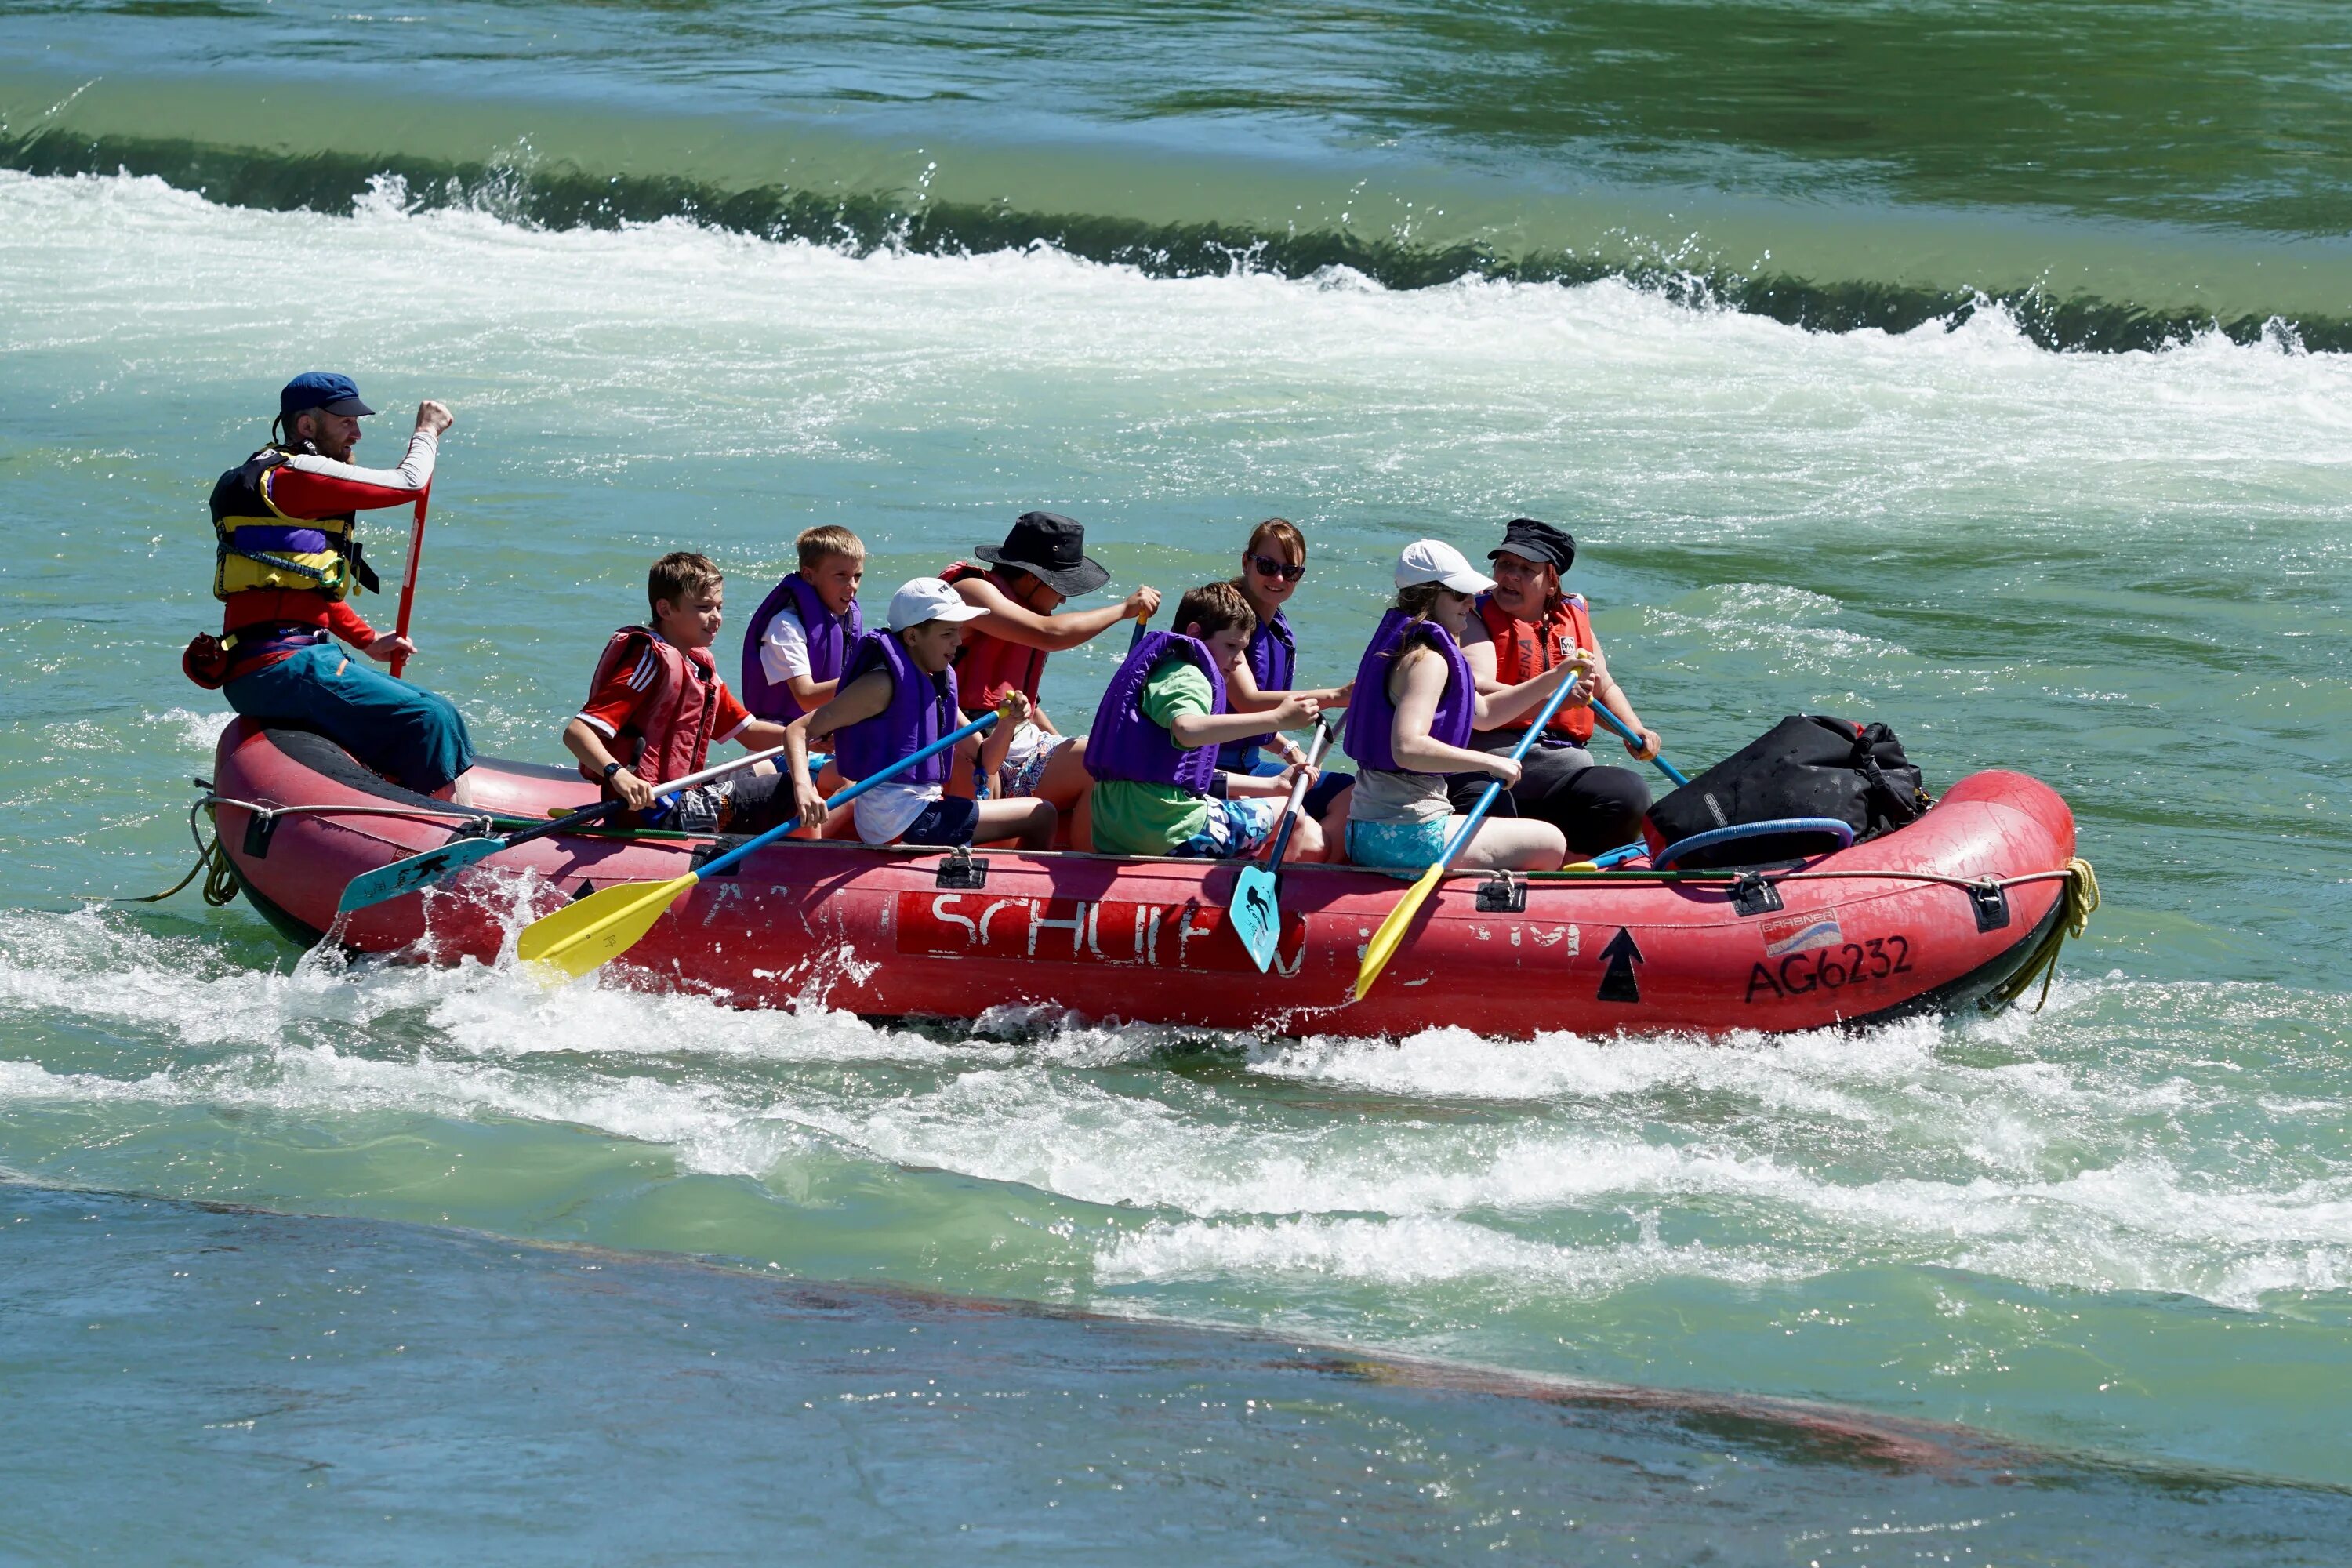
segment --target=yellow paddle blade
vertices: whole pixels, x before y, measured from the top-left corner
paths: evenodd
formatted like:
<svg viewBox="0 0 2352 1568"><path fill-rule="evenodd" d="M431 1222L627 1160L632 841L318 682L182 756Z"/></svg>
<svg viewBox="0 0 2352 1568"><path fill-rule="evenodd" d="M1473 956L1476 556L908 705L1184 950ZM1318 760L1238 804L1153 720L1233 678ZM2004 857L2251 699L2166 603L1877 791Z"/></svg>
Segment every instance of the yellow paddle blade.
<svg viewBox="0 0 2352 1568"><path fill-rule="evenodd" d="M1355 983L1354 998L1360 1002L1368 994L1396 951L1420 906L1427 900L1444 876L1446 867L1442 863L1432 865L1390 913L1370 941Z"/></svg>
<svg viewBox="0 0 2352 1568"><path fill-rule="evenodd" d="M582 977L625 952L641 939L676 899L698 883L699 874L689 873L664 882L623 883L599 890L530 924L520 936L517 953L524 961L550 966L572 978Z"/></svg>

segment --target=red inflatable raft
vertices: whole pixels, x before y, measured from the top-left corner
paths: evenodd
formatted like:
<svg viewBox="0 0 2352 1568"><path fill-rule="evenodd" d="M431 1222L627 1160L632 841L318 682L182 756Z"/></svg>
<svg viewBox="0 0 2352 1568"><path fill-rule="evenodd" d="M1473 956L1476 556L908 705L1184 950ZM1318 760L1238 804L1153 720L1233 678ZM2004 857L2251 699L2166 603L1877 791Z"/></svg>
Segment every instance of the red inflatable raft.
<svg viewBox="0 0 2352 1568"><path fill-rule="evenodd" d="M1292 866L1282 881L1285 928L1274 972L1261 976L1223 919L1235 870L1215 863L984 849L971 855L784 841L697 887L608 973L608 982L695 991L748 1007L817 1005L874 1016L967 1018L1006 1004L1063 1007L1083 1016L1296 1035L1397 1036L1444 1024L1508 1037L1544 1030L1780 1032L1955 1010L1988 995L2038 954L2068 909L2074 818L2057 794L2023 774L1987 771L1961 780L1920 820L1896 832L1802 864L1750 874L1567 873L1505 879L1468 872L1444 882L1370 997L1349 1000L1363 945L1408 884L1352 867ZM712 853L711 839L620 834L547 837L497 856L446 887L376 904L336 922L339 894L352 877L481 829L484 814L534 822L594 796L572 770L485 760L467 779L473 810L391 786L319 735L236 721L219 742L214 802L221 841L249 900L288 937L419 962L495 961L520 922L592 888L673 878Z"/></svg>

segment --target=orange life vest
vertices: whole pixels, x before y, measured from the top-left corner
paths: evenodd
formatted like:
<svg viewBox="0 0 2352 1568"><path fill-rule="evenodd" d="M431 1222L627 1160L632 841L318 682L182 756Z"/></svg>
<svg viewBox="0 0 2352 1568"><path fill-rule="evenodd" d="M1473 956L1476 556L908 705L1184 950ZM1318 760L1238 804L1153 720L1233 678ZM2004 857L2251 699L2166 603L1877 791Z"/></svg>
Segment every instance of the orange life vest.
<svg viewBox="0 0 2352 1568"><path fill-rule="evenodd" d="M967 626L954 664L961 705L965 715L976 715L994 710L1008 690L1017 689L1035 702L1046 658L1045 651L1014 644ZM991 575L989 567L958 561L940 574L950 585L965 578Z"/></svg>
<svg viewBox="0 0 2352 1568"><path fill-rule="evenodd" d="M624 728L616 737L612 753L646 784L657 785L704 769L722 689L709 649L682 650L641 625L615 630L601 658L589 689L593 696L620 665L649 658L649 700L640 710L641 720ZM595 778L583 763L583 776Z"/></svg>
<svg viewBox="0 0 2352 1568"><path fill-rule="evenodd" d="M1540 628L1501 611L1489 594L1479 595L1475 607L1495 647L1497 682L1507 687L1519 685L1556 667L1576 647L1597 649L1586 603L1580 595L1562 595L1554 604ZM1591 738L1595 722L1589 706L1580 704L1558 710L1549 729L1581 745ZM1524 716L1499 728L1514 732L1526 730L1529 720Z"/></svg>

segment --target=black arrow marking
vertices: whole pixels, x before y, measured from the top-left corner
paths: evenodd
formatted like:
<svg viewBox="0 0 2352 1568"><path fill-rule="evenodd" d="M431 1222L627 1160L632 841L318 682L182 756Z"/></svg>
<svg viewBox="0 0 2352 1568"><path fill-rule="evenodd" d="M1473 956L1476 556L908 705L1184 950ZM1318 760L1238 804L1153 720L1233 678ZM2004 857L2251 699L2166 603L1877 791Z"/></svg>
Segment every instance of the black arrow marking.
<svg viewBox="0 0 2352 1568"><path fill-rule="evenodd" d="M1607 966L1597 994L1597 1000L1637 1004L1641 999L1634 966L1645 961L1629 930L1622 926L1600 954Z"/></svg>

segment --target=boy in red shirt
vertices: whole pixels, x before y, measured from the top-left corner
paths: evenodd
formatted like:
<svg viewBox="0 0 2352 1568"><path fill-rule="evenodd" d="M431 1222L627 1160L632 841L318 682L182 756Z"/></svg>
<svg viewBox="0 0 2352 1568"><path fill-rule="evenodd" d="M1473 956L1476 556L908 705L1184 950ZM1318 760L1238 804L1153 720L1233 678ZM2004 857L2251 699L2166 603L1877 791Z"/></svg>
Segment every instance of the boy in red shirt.
<svg viewBox="0 0 2352 1568"><path fill-rule="evenodd" d="M678 551L656 561L647 575L650 625L625 626L614 632L598 664L588 700L562 736L585 775L629 807L620 823L645 826L664 784L704 769L712 742L735 741L756 752L782 744L787 727L753 717L719 675L710 648L722 626L723 576L707 557ZM768 764L683 793L659 823L687 832L761 832L794 816L795 802L788 780Z"/></svg>

